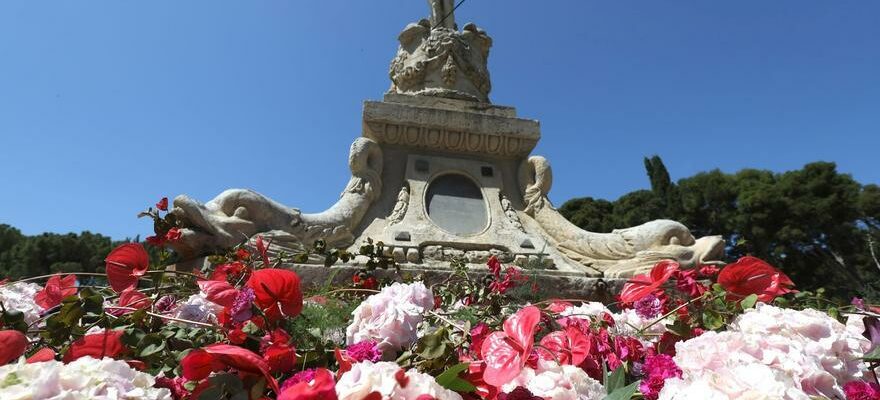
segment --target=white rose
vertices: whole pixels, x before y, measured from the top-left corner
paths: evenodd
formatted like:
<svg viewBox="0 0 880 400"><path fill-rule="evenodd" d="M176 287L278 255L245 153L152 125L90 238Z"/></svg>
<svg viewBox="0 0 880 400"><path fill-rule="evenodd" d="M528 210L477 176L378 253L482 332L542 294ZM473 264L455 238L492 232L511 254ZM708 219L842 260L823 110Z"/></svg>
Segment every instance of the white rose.
<svg viewBox="0 0 880 400"><path fill-rule="evenodd" d="M424 313L433 309L434 301L432 292L419 281L412 284L397 283L383 288L380 292L369 297L354 310L352 322L346 329L346 340L349 345L367 340L373 340L377 342L379 347L387 357L393 356L393 353L409 346L417 340L417 329L419 324L424 318Z"/></svg>

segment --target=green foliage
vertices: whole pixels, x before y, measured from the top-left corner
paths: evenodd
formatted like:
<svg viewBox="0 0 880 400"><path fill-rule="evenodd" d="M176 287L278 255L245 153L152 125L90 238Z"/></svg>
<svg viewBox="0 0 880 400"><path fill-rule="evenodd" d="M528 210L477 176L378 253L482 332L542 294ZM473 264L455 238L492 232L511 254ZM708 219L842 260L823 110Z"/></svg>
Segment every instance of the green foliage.
<svg viewBox="0 0 880 400"><path fill-rule="evenodd" d="M875 254L880 240L880 187L872 184L862 185L847 174L838 173L835 163L821 162L810 163L798 170L779 173L763 170L747 169L731 174L716 170L700 173L673 183L661 159L657 156L644 160L652 189L634 191L614 201L589 198L571 199L558 208L563 215L579 227L595 232L608 232L612 229L638 225L654 219L665 218L681 221L691 229L695 236L721 235L728 241L727 252L731 260L746 255L755 255L780 268L793 279L800 289L811 290L821 287L827 287L831 296L842 298L857 293L872 300L880 300L880 265Z"/></svg>
<svg viewBox="0 0 880 400"><path fill-rule="evenodd" d="M29 276L43 275L56 272L102 272L104 267L103 259L112 248L113 243L110 238L101 235L88 232L63 234L45 233L33 236L22 235L20 231L8 225L0 224L0 276L7 278L16 279Z"/></svg>

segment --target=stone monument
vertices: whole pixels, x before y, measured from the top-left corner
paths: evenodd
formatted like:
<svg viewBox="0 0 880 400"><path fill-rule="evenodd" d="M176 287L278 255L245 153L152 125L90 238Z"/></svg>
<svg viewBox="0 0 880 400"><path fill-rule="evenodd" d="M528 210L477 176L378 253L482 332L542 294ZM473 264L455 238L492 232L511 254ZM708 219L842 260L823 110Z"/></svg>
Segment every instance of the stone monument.
<svg viewBox="0 0 880 400"><path fill-rule="evenodd" d="M487 61L492 41L485 31L470 23L457 30L450 0L429 0L431 17L406 26L399 36L399 47L390 67L391 87L382 100L364 102L362 135L351 145L349 163L352 176L338 202L324 212L308 215L249 190L229 189L204 205L182 194L175 199L173 212L183 226L181 239L172 246L185 259L195 259L218 249L232 247L258 235L270 239L274 251L299 249L323 238L329 246L356 249L368 238L385 243L387 254L404 267L421 271L443 271L453 259L465 260L472 268L480 268L493 255L503 262L538 270L542 275L578 278L570 286L586 285L593 278L620 278L643 272L660 260L673 259L688 267L703 263L717 263L723 255L724 243L718 236L695 239L684 225L666 219L605 233L586 232L562 218L547 198L553 180L550 164L544 157L529 155L541 137L539 121L517 117L515 108L490 104L491 87Z"/></svg>

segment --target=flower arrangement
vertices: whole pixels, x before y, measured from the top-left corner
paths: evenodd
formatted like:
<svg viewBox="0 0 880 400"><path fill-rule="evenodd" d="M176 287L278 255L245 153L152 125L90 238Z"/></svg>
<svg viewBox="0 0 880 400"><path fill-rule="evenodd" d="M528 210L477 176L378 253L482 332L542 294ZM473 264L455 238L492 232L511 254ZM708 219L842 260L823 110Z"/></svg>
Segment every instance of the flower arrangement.
<svg viewBox="0 0 880 400"><path fill-rule="evenodd" d="M160 263L151 263L147 250L138 242L121 245L106 256L106 274L59 274L0 283L0 399L90 398L109 399L459 400L742 399L880 399L880 388L875 371L880 362L880 313L862 300L840 305L818 293L798 292L787 275L761 260L748 256L728 265L684 269L672 261L659 262L649 272L628 280L613 305L574 299L534 299L529 303L514 295L533 291L526 272L491 259L482 277L457 262L445 281L428 285L415 277L397 282L379 281L370 270L392 265L381 257L382 243L367 243L360 251L372 261L345 287L308 287L294 271L282 268L287 256L270 257L262 237L253 244L211 258L211 266L192 272L168 270ZM171 223L159 216L168 206L163 200L145 214L157 218L157 233L148 243L165 244L180 237ZM335 260L352 256L342 251L327 251L320 242L313 251Z"/></svg>

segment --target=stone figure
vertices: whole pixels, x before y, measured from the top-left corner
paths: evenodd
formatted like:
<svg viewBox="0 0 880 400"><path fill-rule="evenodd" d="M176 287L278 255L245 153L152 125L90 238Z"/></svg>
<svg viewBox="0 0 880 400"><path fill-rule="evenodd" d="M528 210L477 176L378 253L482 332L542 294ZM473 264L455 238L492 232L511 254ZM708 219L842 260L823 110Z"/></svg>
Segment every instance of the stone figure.
<svg viewBox="0 0 880 400"><path fill-rule="evenodd" d="M448 29L455 30L454 7L454 0L427 0L431 11L430 17L431 27L444 27Z"/></svg>
<svg viewBox="0 0 880 400"><path fill-rule="evenodd" d="M184 260L235 246L258 234L273 238L275 244L283 246L310 245L317 239L323 239L331 246L349 246L354 240L352 231L381 191L381 175L383 167L382 151L377 143L368 138L358 138L351 146L349 165L352 177L337 203L324 212L313 214L303 214L298 209L287 207L251 190L239 189L228 189L204 205L182 194L174 199L172 212L183 227L181 239L170 244Z"/></svg>
<svg viewBox="0 0 880 400"><path fill-rule="evenodd" d="M473 24L467 24L461 32L457 31L452 13L453 5L451 0L430 0L431 12L431 20L424 20L407 25L398 37L400 45L397 54L391 63L389 74L392 81L389 93L414 94L468 100L489 103L488 97L491 87L487 62L492 40L484 31Z"/></svg>
<svg viewBox="0 0 880 400"><path fill-rule="evenodd" d="M502 208L510 223L517 229L524 232L524 229L517 213L517 212L507 197L502 194L500 197L500 201Z"/></svg>
<svg viewBox="0 0 880 400"><path fill-rule="evenodd" d="M408 207L409 201L409 187L406 185L404 185L398 194L397 201L395 204L394 208L388 218L389 225L393 225L402 221L406 213Z"/></svg>
<svg viewBox="0 0 880 400"><path fill-rule="evenodd" d="M614 230L610 233L596 233L583 230L571 223L555 210L547 197L552 183L552 171L549 163L544 157L533 156L524 161L520 169L520 182L526 205L525 212L533 217L566 256L600 272L607 277L625 277L644 272L661 260L670 259L678 261L684 267L717 263L724 253L724 242L720 236L712 236L695 239L688 229L681 223L669 220L655 220L635 227Z"/></svg>

